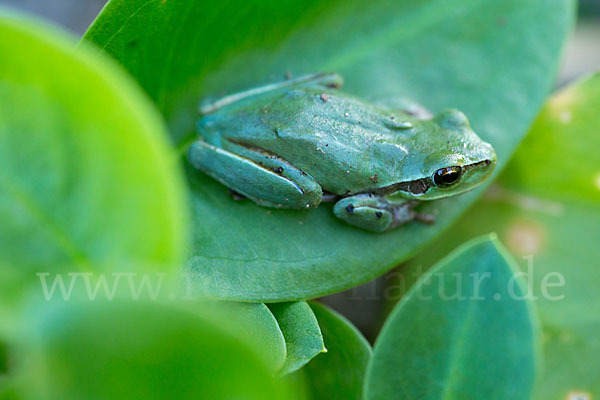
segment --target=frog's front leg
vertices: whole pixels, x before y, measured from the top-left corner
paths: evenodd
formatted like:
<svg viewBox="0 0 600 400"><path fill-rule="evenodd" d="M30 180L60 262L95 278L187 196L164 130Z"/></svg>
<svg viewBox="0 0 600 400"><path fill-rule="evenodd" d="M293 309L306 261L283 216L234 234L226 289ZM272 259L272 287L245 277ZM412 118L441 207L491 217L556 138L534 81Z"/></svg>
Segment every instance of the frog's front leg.
<svg viewBox="0 0 600 400"><path fill-rule="evenodd" d="M199 140L192 144L189 151L189 159L194 166L235 191L263 206L281 208L303 209L317 206L321 203L322 193L321 186L311 177L280 158L266 156L248 149L242 155L220 148Z"/></svg>
<svg viewBox="0 0 600 400"><path fill-rule="evenodd" d="M380 196L368 194L360 194L353 196L344 198L338 201L334 206L334 214L339 218L352 225L368 230L376 232L384 232L411 221L416 220L426 223L433 223L433 217L428 215L419 213L414 210L415 205L419 202L409 200L391 202Z"/></svg>

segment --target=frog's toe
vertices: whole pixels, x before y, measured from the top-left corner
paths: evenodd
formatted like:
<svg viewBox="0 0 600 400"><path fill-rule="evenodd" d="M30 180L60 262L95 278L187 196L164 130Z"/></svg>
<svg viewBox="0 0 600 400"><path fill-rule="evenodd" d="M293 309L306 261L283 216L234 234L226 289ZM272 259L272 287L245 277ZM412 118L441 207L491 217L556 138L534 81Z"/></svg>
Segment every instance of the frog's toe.
<svg viewBox="0 0 600 400"><path fill-rule="evenodd" d="M393 215L387 209L382 209L367 205L357 204L353 204L352 198L346 198L348 199L343 199L336 203L334 207L334 214L340 219L351 225L359 227L370 231L379 232L384 232L393 224Z"/></svg>
<svg viewBox="0 0 600 400"><path fill-rule="evenodd" d="M415 217L414 218L415 220L425 224L431 225L435 223L435 216L431 214L421 213L415 213Z"/></svg>

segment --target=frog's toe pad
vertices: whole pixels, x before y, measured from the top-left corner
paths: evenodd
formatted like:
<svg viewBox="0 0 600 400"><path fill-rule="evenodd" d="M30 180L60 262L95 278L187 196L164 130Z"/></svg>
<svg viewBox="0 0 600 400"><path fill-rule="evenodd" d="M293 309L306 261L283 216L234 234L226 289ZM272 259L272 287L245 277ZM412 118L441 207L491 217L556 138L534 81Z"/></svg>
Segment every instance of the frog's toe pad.
<svg viewBox="0 0 600 400"><path fill-rule="evenodd" d="M340 219L351 225L359 227L370 231L379 232L385 231L392 225L393 219L393 215L387 210L365 205L356 205L349 201L342 200L335 204L334 209L334 214Z"/></svg>

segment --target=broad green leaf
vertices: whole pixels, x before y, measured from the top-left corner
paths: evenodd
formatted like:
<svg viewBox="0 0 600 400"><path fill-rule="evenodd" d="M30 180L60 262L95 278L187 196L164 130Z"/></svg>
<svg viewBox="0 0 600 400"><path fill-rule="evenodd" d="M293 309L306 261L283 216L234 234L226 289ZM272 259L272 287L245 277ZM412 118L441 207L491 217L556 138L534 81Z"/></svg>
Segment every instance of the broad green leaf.
<svg viewBox="0 0 600 400"><path fill-rule="evenodd" d="M592 399L600 397L600 314L600 294L598 290L600 279L598 238L600 234L600 162L598 126L600 126L600 75L595 75L559 92L549 100L526 139L499 180L449 234L437 241L406 270L407 275L417 264L430 265L440 253L464 239L494 229L512 253L519 257L521 269L526 273L539 310L542 324L545 362L544 373L534 396L536 400Z"/></svg>
<svg viewBox="0 0 600 400"><path fill-rule="evenodd" d="M310 305L317 319L323 335L327 352L319 355L312 360L303 368L291 376L291 378L302 378L306 385L306 390L303 398L307 400L358 400L362 399L363 382L368 361L371 355L371 347L359 331L348 321L342 316L327 307L313 301Z"/></svg>
<svg viewBox="0 0 600 400"><path fill-rule="evenodd" d="M233 332L237 332L253 345L273 373L281 369L286 359L286 342L278 321L267 306L261 303L246 303L223 301L185 301L180 304L197 315L204 317L208 316L219 321L221 325L225 326Z"/></svg>
<svg viewBox="0 0 600 400"><path fill-rule="evenodd" d="M342 74L347 82L345 90L366 98L405 97L415 99L434 111L453 106L467 112L477 133L497 148L500 168L505 164L532 121L552 83L560 50L573 18L574 1L556 0L475 0L371 1L367 6L360 0L263 2L258 0L225 2L215 1L111 0L85 36L124 65L152 97L168 121L174 143L183 151L193 136L198 104L203 97L221 95L283 77L286 70L296 75L331 69ZM333 216L330 204L313 211L266 210L246 201L232 201L226 188L187 165L195 229L188 267L196 279L196 294L237 300L275 301L304 299L338 291L371 279L411 256L444 230L474 201L480 191L427 205L426 211L438 213L435 227L414 223L387 234L372 234L346 225Z"/></svg>
<svg viewBox="0 0 600 400"><path fill-rule="evenodd" d="M76 42L55 28L3 13L0 18L0 173L0 315L4 320L8 299L23 294L28 285L37 284L36 293L40 294L38 273L56 274L61 273L155 272L168 273L180 266L187 237L182 180L172 151L167 145L163 121L145 96L114 63L85 46L75 49Z"/></svg>
<svg viewBox="0 0 600 400"><path fill-rule="evenodd" d="M219 319L202 318L179 308L149 302L99 301L95 302L62 302L58 304L43 304L35 310L28 310L30 314L29 329L22 337L19 370L19 391L24 399L81 399L85 398L122 399L247 399L274 400L294 398L285 383L275 378L272 372L249 343L219 324Z"/></svg>
<svg viewBox="0 0 600 400"><path fill-rule="evenodd" d="M286 352L286 357L285 362L279 371L279 374L284 375L295 371L299 369L320 353L326 351L323 341L323 337L316 318L309 305L305 302L294 302L290 303L277 303L269 304L268 307L273 314L277 321L285 339Z"/></svg>
<svg viewBox="0 0 600 400"><path fill-rule="evenodd" d="M465 244L435 266L429 274L417 282L388 318L375 344L372 360L368 367L365 388L365 400L383 399L456 400L510 400L529 399L533 388L538 358L537 316L533 313L532 304L526 297L526 288L522 286L513 260L497 240L484 237Z"/></svg>

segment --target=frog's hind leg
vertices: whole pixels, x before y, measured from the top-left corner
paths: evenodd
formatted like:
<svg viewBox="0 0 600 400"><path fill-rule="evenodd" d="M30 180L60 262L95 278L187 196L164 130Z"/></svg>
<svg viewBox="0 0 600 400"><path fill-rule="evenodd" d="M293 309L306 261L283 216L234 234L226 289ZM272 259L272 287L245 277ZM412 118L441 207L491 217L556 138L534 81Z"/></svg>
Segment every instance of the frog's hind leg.
<svg viewBox="0 0 600 400"><path fill-rule="evenodd" d="M420 104L414 101L408 99L404 97L391 97L387 98L374 99L373 103L379 106L386 108L390 110L396 110L409 115L416 118L425 120L433 118L433 114L426 108Z"/></svg>
<svg viewBox="0 0 600 400"><path fill-rule="evenodd" d="M298 82L292 86L311 87L317 87L325 89L339 89L344 85L344 80L342 76L336 73L316 73L318 74L307 75L296 78Z"/></svg>
<svg viewBox="0 0 600 400"><path fill-rule="evenodd" d="M368 230L376 232L382 232L387 231L411 221L415 220L426 223L433 223L433 217L425 214L418 213L413 209L418 202L408 200L403 202L389 202L381 197L369 194L360 194L349 197L343 198L334 205L334 214L339 218L352 225Z"/></svg>
<svg viewBox="0 0 600 400"><path fill-rule="evenodd" d="M201 103L199 109L201 115L206 115L214 112L226 106L250 97L273 91L285 89L291 89L299 87L308 87L331 88L338 89L343 85L344 81L342 77L336 73L318 73L303 76L274 83L265 85L255 88L229 95L213 101L206 101Z"/></svg>
<svg viewBox="0 0 600 400"><path fill-rule="evenodd" d="M311 177L277 156L268 157L250 149L243 150L243 154L216 147L200 140L193 143L189 151L189 159L193 165L231 189L252 200L259 205L278 208L302 209L316 207L320 204L322 196L322 190L319 184Z"/></svg>

